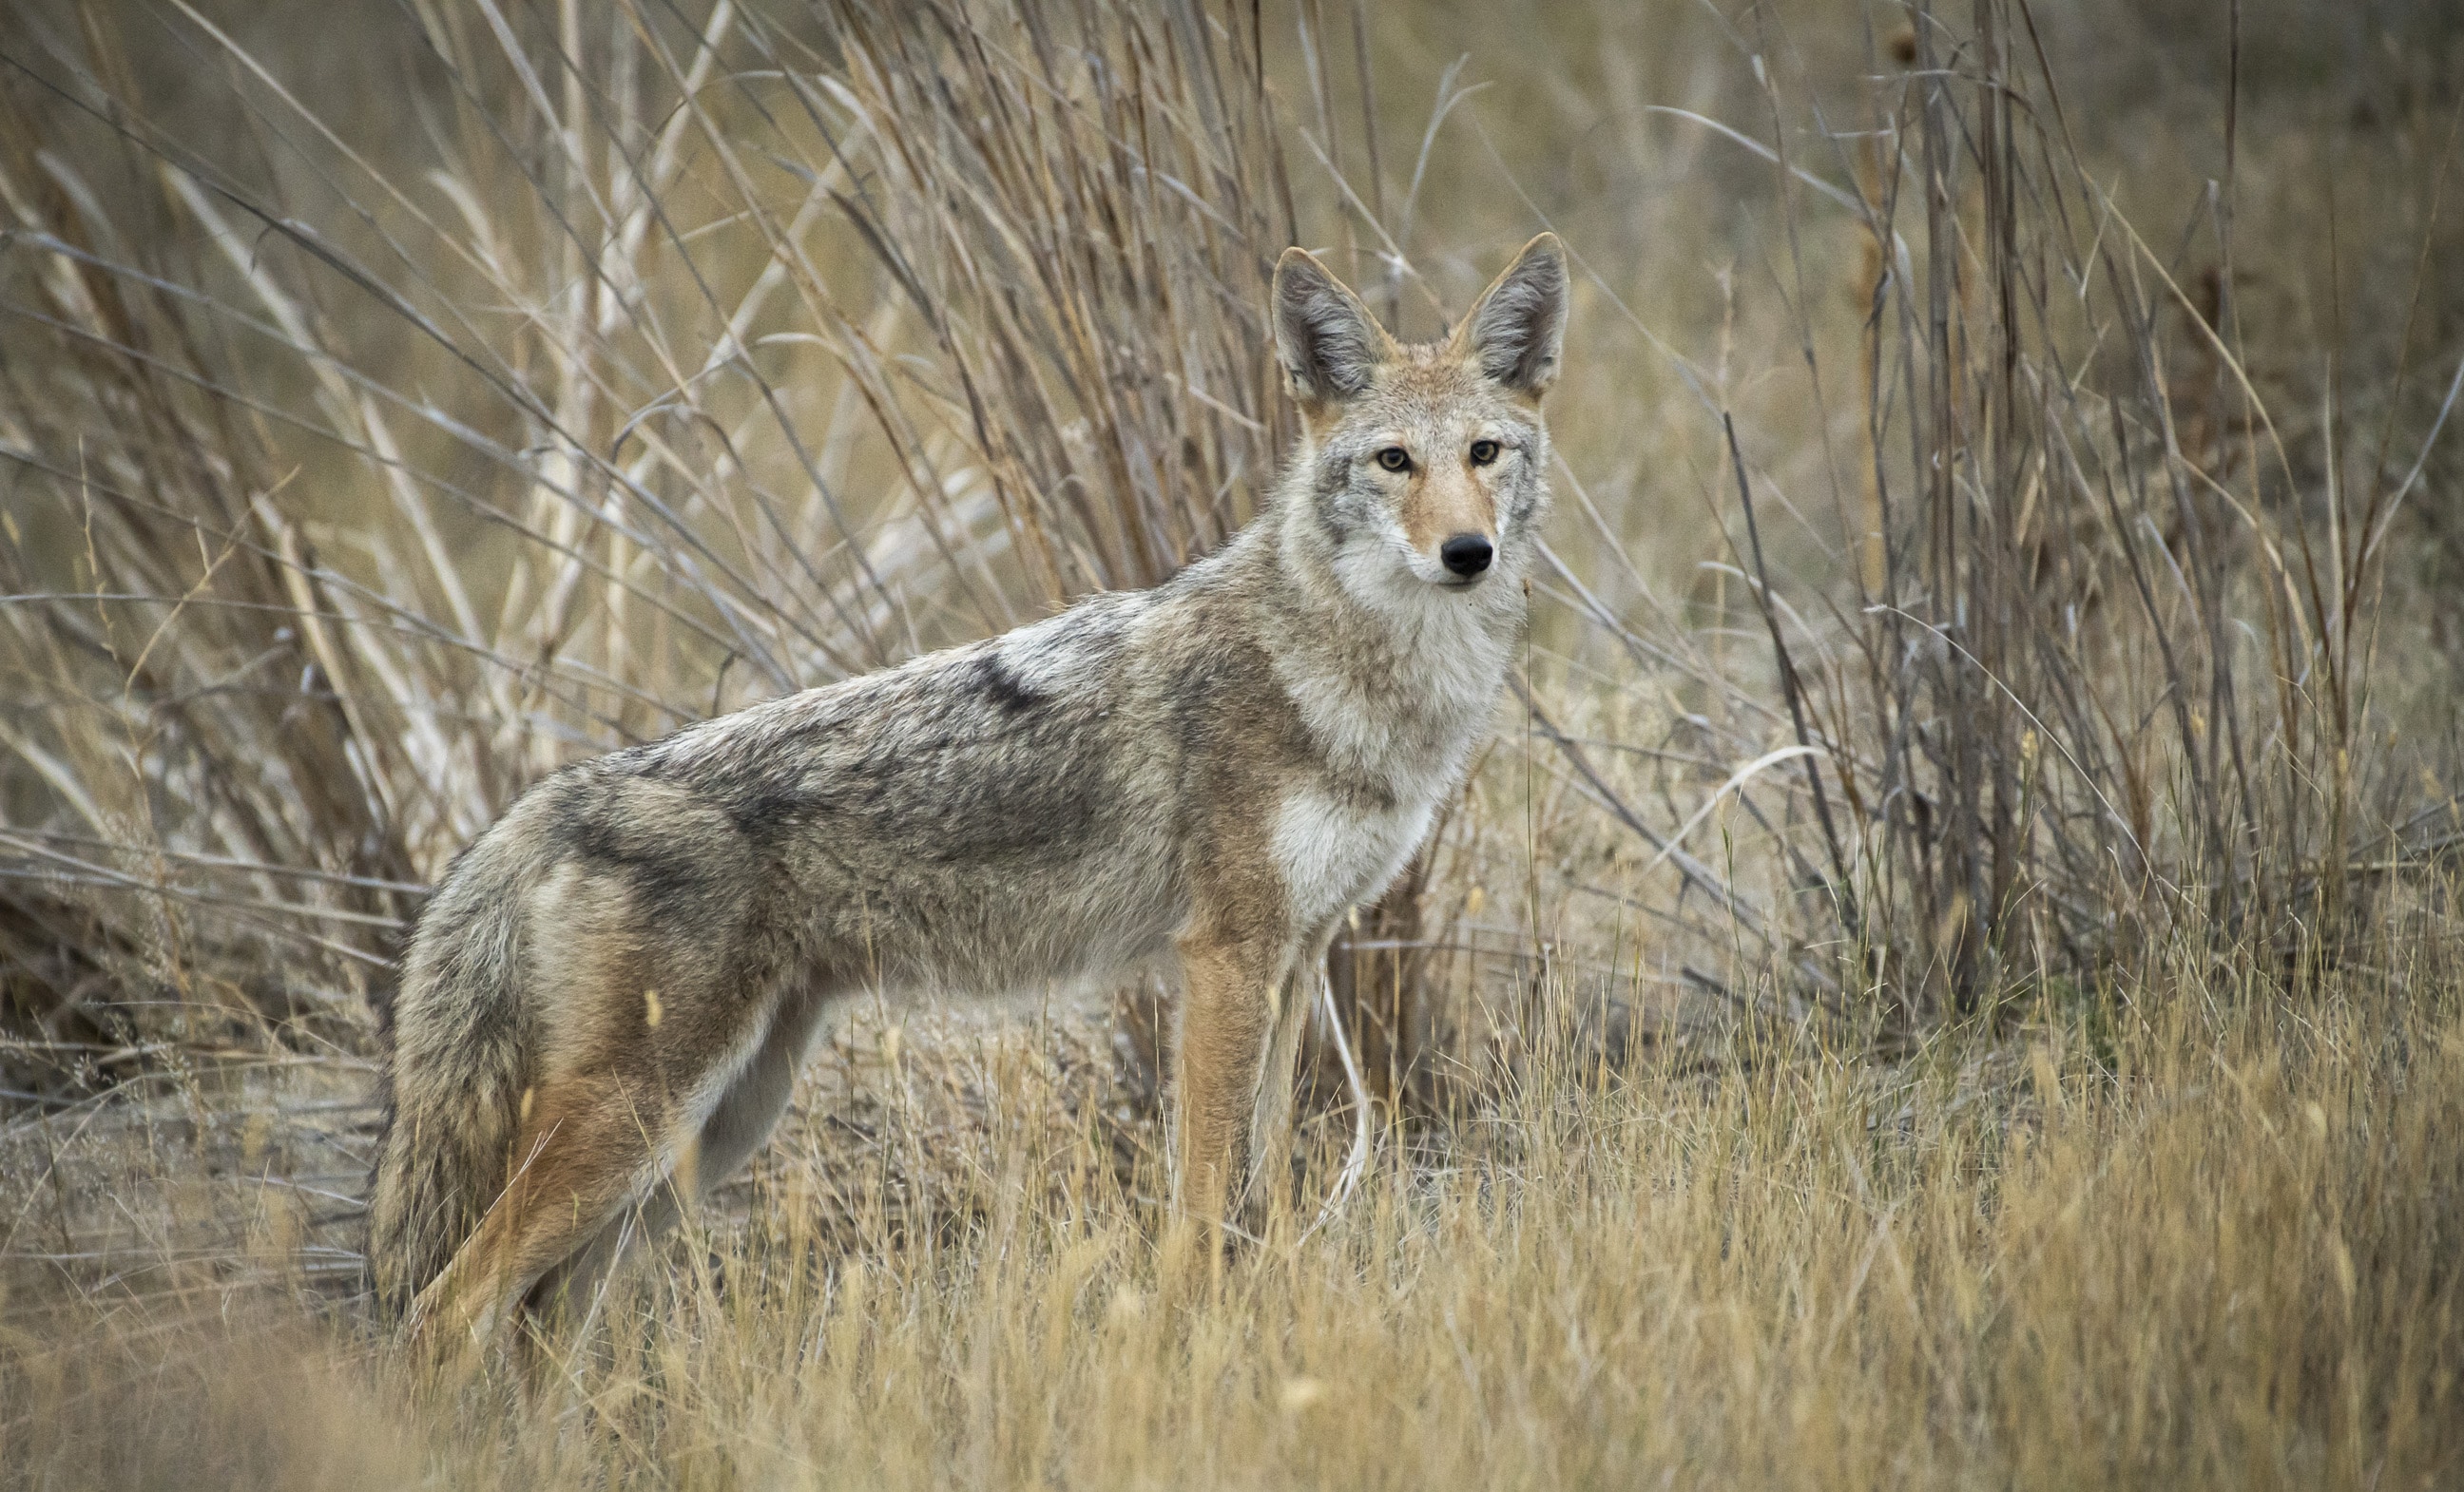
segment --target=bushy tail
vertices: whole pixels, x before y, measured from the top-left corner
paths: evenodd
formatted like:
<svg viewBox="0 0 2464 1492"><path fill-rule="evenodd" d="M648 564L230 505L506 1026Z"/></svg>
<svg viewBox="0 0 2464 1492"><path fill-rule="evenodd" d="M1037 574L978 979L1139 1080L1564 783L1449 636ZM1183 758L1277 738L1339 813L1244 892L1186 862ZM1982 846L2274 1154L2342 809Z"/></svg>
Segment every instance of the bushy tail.
<svg viewBox="0 0 2464 1492"><path fill-rule="evenodd" d="M379 1307L397 1320L472 1234L504 1184L524 1080L527 1017L523 998L518 883L514 857L495 853L484 839L456 866L421 918L402 963L401 983L385 1014L385 1117L371 1186L367 1259Z"/></svg>

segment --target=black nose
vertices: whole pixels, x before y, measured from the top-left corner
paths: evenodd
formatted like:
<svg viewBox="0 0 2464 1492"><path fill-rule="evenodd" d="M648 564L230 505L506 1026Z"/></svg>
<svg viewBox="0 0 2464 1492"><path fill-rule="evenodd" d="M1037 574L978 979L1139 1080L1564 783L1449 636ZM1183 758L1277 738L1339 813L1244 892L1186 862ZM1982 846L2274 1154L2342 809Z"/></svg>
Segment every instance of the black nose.
<svg viewBox="0 0 2464 1492"><path fill-rule="evenodd" d="M1481 574L1490 565L1493 555L1493 546L1487 537L1472 533L1460 533L1446 538L1441 546L1440 557L1445 568L1456 575L1468 578Z"/></svg>

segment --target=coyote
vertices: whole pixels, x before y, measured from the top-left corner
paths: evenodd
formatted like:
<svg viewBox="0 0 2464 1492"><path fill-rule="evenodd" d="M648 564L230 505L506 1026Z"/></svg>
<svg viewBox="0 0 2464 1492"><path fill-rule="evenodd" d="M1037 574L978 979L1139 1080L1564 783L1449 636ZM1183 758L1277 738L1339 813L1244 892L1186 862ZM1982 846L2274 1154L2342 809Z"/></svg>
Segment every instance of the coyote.
<svg viewBox="0 0 2464 1492"><path fill-rule="evenodd" d="M862 995L1009 990L1136 969L1174 952L1185 984L1175 1060L1178 1207L1210 1229L1247 1196L1252 1160L1286 1146L1295 1051L1330 935L1350 907L1379 894L1417 848L1491 720L1521 637L1551 450L1538 403L1556 375L1569 297L1563 251L1547 233L1529 242L1443 342L1399 344L1313 256L1292 248L1277 263L1271 292L1276 352L1305 429L1271 502L1228 543L1153 590L1099 594L1008 634L753 707L560 771L528 791L458 859L417 923L390 1010L386 1121L374 1172L369 1256L378 1297L417 1335L448 1322L478 1340L569 1291L584 1296L627 1250L742 1163L775 1126L805 1051L830 1011Z"/></svg>

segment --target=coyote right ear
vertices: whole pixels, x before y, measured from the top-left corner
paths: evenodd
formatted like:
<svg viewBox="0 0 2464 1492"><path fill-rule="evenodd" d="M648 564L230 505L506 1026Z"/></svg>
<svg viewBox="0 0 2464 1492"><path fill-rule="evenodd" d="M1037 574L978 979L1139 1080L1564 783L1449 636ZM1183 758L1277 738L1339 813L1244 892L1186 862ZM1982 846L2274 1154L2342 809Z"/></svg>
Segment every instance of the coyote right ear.
<svg viewBox="0 0 2464 1492"><path fill-rule="evenodd" d="M1319 406L1347 400L1366 390L1377 364L1393 353L1392 340L1355 296L1303 249L1287 248L1276 266L1271 295L1278 359L1295 401L1306 406Z"/></svg>

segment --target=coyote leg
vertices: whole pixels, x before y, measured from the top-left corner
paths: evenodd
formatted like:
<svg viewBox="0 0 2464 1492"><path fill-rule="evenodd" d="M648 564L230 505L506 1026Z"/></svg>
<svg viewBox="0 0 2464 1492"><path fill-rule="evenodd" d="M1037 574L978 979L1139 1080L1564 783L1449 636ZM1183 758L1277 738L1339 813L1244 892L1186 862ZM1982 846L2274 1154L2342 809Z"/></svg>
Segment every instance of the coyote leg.
<svg viewBox="0 0 2464 1492"><path fill-rule="evenodd" d="M440 1276L421 1292L411 1310L415 1330L424 1338L440 1331L465 1333L474 1342L494 1336L535 1284L660 1181L670 1118L664 1103L633 1101L637 1094L616 1079L564 1085L541 1096L514 1151L514 1174L477 1229Z"/></svg>
<svg viewBox="0 0 2464 1492"><path fill-rule="evenodd" d="M560 1310L583 1337L595 1320L601 1289L622 1261L664 1235L683 1218L686 1199L678 1191L686 1182L681 1163L677 1174L652 1185L636 1205L621 1205L593 1234L549 1269L521 1297L521 1309L533 1319L554 1319Z"/></svg>
<svg viewBox="0 0 2464 1492"><path fill-rule="evenodd" d="M1288 969L1290 955L1279 940L1239 939L1197 932L1180 940L1186 996L1177 1056L1180 1209L1196 1222L1220 1225L1236 1190L1244 1187L1250 1128L1257 1105L1263 1060L1276 1021L1276 994Z"/></svg>
<svg viewBox="0 0 2464 1492"><path fill-rule="evenodd" d="M1260 1232L1286 1191L1292 1150L1291 1117L1298 1053L1318 996L1318 983L1333 929L1331 923L1326 931L1305 942L1272 987L1277 995L1271 1010L1271 1029L1254 1091L1247 1126L1248 1177L1235 1207L1243 1226Z"/></svg>
<svg viewBox="0 0 2464 1492"><path fill-rule="evenodd" d="M773 1024L755 1056L715 1107L687 1154L679 1155L667 1184L653 1186L636 1212L620 1207L588 1241L549 1272L530 1292L531 1303L541 1306L561 1299L575 1311L588 1311L605 1280L627 1255L655 1241L681 1218L684 1209L732 1175L767 1139L789 1102L796 1078L821 1020L835 1001L832 997L813 997L786 1007Z"/></svg>

